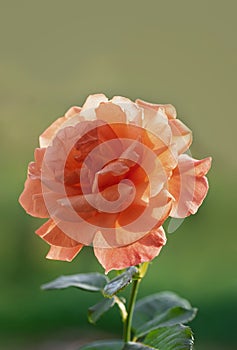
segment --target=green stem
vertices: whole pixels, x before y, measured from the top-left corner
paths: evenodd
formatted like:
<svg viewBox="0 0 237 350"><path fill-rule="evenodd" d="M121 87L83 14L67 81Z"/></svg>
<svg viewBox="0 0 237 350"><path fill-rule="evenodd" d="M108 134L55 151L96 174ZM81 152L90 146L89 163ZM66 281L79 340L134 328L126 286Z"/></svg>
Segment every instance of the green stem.
<svg viewBox="0 0 237 350"><path fill-rule="evenodd" d="M136 299L139 287L139 285L142 279L146 274L150 262L145 262L139 265L139 272L137 278L133 282L130 300L127 312L127 317L124 323L124 342L129 342L131 339L131 330L133 315Z"/></svg>
<svg viewBox="0 0 237 350"><path fill-rule="evenodd" d="M131 339L131 331L132 321L134 309L136 298L138 291L139 285L141 281L140 277L139 279L134 280L133 283L130 300L128 308L128 315L124 324L124 342L129 342Z"/></svg>

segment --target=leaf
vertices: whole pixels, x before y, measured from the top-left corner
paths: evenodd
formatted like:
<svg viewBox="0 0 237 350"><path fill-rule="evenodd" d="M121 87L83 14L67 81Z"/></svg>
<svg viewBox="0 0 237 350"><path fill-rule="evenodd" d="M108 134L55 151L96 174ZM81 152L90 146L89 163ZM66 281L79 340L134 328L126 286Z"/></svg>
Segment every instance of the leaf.
<svg viewBox="0 0 237 350"><path fill-rule="evenodd" d="M163 350L193 350L194 340L191 328L180 324L169 327L165 327L159 328L150 332L145 338L144 343L150 346L152 346L156 349Z"/></svg>
<svg viewBox="0 0 237 350"><path fill-rule="evenodd" d="M123 349L121 350L156 350L156 348L148 346L144 344L136 342L129 342L125 344Z"/></svg>
<svg viewBox="0 0 237 350"><path fill-rule="evenodd" d="M192 320L196 316L197 309L191 307L190 303L186 300L181 298L174 293L170 292L161 292L163 293L158 293L145 298L138 301L135 307L133 322L133 327L136 337L140 337L155 329L159 327L170 326L181 323L186 323Z"/></svg>
<svg viewBox="0 0 237 350"><path fill-rule="evenodd" d="M137 301L134 312L134 316L136 319L134 322L134 327L137 328L145 322L149 321L155 316L162 313L168 309L175 306L180 306L188 309L192 307L187 300L180 297L176 294L172 292L166 292L168 291L157 293L141 299Z"/></svg>
<svg viewBox="0 0 237 350"><path fill-rule="evenodd" d="M97 320L106 312L115 305L115 299L114 297L109 299L107 298L105 299L93 306L88 309L88 318L91 323L96 323Z"/></svg>
<svg viewBox="0 0 237 350"><path fill-rule="evenodd" d="M124 342L119 340L111 340L109 341L99 341L88 344L84 346L80 347L80 350L123 350Z"/></svg>
<svg viewBox="0 0 237 350"><path fill-rule="evenodd" d="M139 327L136 331L136 337L140 337L146 334L150 331L155 329L158 327L172 326L181 323L186 323L190 321L195 317L196 313L196 309L187 310L187 309L180 307L174 307L159 315L155 317L150 321Z"/></svg>
<svg viewBox="0 0 237 350"><path fill-rule="evenodd" d="M134 266L131 266L131 267L121 274L113 279L108 283L106 285L104 288L103 293L105 297L111 297L127 286L128 284L132 282L133 277L138 273L138 269Z"/></svg>
<svg viewBox="0 0 237 350"><path fill-rule="evenodd" d="M89 273L85 274L80 274L74 275L62 276L52 281L41 286L41 289L45 290L54 289L64 289L69 287L73 287L80 288L80 289L93 292L102 291L102 290L107 282L108 282L108 278L104 275L99 273Z"/></svg>
<svg viewBox="0 0 237 350"><path fill-rule="evenodd" d="M171 327L165 327L159 328L150 332L145 338L143 343L137 342L129 342L125 344L119 340L99 341L80 347L80 350L192 350L193 348L194 340L191 329L188 327L179 324Z"/></svg>

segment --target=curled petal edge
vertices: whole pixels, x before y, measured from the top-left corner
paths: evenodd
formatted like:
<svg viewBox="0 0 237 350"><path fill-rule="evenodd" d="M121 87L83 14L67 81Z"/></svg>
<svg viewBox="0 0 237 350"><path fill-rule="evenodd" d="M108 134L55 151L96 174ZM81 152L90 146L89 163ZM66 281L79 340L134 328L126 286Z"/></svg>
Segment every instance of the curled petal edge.
<svg viewBox="0 0 237 350"><path fill-rule="evenodd" d="M192 214L195 214L203 202L208 192L209 187L207 178L205 176L209 170L211 166L212 158L210 157L200 160L196 160L185 154L180 156L179 155L179 160L178 165L175 169L169 181L169 191L175 199L173 202L172 207L170 214L171 217L180 218L184 218Z"/></svg>
<svg viewBox="0 0 237 350"><path fill-rule="evenodd" d="M94 253L101 265L105 268L105 272L107 273L113 269L118 270L122 269L139 264L143 262L149 261L155 258L160 253L161 249L166 243L166 238L165 233L162 227L160 227L156 230L152 231L142 238L134 243L127 246L116 248L94 248Z"/></svg>

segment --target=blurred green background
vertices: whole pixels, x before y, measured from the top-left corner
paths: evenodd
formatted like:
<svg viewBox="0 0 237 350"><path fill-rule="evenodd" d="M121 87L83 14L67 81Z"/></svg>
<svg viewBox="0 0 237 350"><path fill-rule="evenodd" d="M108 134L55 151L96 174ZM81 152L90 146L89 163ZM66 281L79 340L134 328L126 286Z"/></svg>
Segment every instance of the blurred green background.
<svg viewBox="0 0 237 350"><path fill-rule="evenodd" d="M141 286L140 296L163 290L172 290L189 299L199 308L198 317L192 324L196 337L196 350L236 349L237 278L236 273L237 254L236 235L236 110L235 106L236 96L237 61L236 20L237 4L235 0L218 1L212 0L165 0L131 1L31 0L0 0L0 102L1 184L0 211L1 215L0 274L1 278L0 299L0 349L54 349L53 345L56 339L66 343L63 349L69 349L65 340L102 337L86 321L86 308L98 300L97 296L74 290L43 292L39 289L40 285L60 275L97 270L102 271L90 249L86 249L71 263L48 261L44 257L48 249L46 244L33 234L43 221L27 216L17 201L25 180L27 165L33 158L33 150L38 144L38 136L48 125L73 105L80 105L90 93L103 92L109 96L122 95L132 99L139 98L153 102L175 104L180 118L194 131L194 140L191 150L195 158L213 155L213 166L209 175L210 191L204 204L196 215L188 218L176 232L168 235L168 244L152 265L147 278ZM120 320L116 313L112 311L97 324L101 332L108 330L119 337L121 331Z"/></svg>

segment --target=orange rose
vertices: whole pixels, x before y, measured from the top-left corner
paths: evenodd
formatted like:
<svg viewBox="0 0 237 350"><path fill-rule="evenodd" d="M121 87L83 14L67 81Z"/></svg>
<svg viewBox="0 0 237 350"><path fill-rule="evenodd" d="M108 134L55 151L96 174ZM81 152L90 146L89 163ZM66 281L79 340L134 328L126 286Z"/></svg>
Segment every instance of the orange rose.
<svg viewBox="0 0 237 350"><path fill-rule="evenodd" d="M196 212L207 194L208 184L205 175L211 166L211 159L196 160L184 153L189 147L192 141L191 131L177 118L175 108L170 105L155 105L139 100L134 103L125 97L115 97L110 101L102 94L89 96L82 108L73 106L65 115L54 122L40 137L40 148L35 149L35 161L29 164L25 188L19 199L22 206L30 215L50 219L35 232L51 245L47 258L71 261L85 245L93 245L95 255L107 272L113 269L121 269L151 260L158 255L166 240L162 224L169 216L183 218Z"/></svg>

